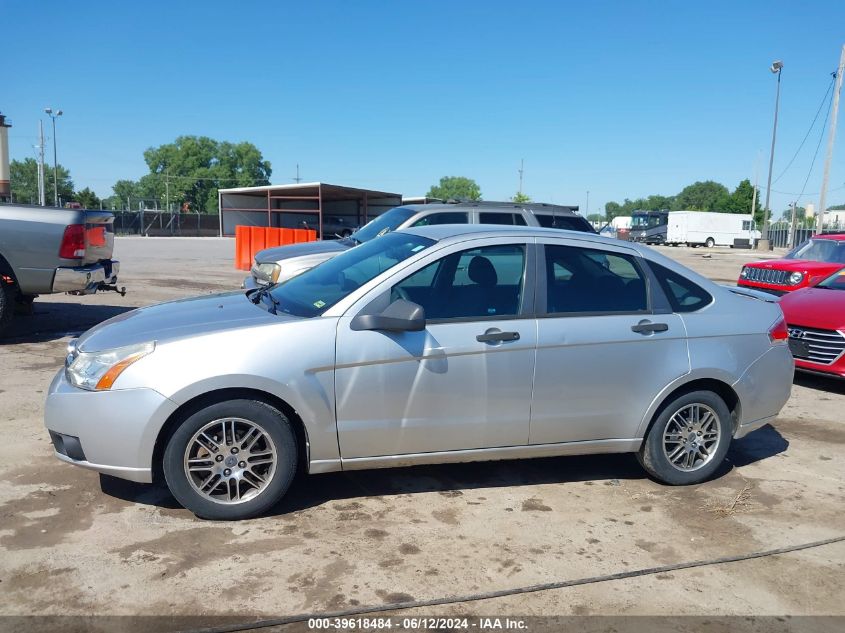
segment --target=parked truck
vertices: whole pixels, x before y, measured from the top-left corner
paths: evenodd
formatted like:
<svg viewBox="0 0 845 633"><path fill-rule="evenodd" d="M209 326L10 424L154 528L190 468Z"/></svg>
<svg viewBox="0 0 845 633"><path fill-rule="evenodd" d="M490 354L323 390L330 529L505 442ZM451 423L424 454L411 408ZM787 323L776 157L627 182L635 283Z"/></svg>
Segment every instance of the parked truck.
<svg viewBox="0 0 845 633"><path fill-rule="evenodd" d="M668 214L665 243L676 245L684 244L688 246L694 246L703 245L707 247L720 246L734 246L736 240L743 240L752 245L760 236L760 232L756 230L752 214L740 214L713 212L685 211L673 211Z"/></svg>
<svg viewBox="0 0 845 633"><path fill-rule="evenodd" d="M118 290L116 285L120 263L112 259L114 242L113 215L106 211L48 208L31 205L0 205L0 334L8 326L16 311L25 310L38 295L56 293L89 294L102 290Z"/></svg>
<svg viewBox="0 0 845 633"><path fill-rule="evenodd" d="M696 246L735 246L735 239L751 245L760 237L751 214L739 214L715 212L687 211L634 211L630 236L631 241L643 242L649 244L662 244Z"/></svg>

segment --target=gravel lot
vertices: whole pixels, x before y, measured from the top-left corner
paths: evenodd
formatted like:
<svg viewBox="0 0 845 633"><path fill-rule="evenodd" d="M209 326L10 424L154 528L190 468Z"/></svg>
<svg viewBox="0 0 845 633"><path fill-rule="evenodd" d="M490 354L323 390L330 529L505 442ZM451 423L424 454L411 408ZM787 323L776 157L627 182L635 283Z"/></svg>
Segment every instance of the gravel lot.
<svg viewBox="0 0 845 633"><path fill-rule="evenodd" d="M42 421L43 394L61 363L69 337L104 319L131 308L170 299L237 288L244 274L234 269L232 239L117 238L116 249L128 295L104 294L92 297L47 296L36 301L34 317L20 318L0 347L0 615L115 614L230 615L247 619L419 600L579 578L776 548L845 534L845 383L798 375L792 397L778 421L734 443L722 477L690 488L669 488L647 479L632 456L575 457L332 474L301 478L271 516L242 523L205 523L177 506L165 489L119 482L56 461ZM845 542L789 554L423 610L415 613L459 614L748 615L845 615ZM747 250L663 248L664 252L719 282L734 283L742 263L756 256Z"/></svg>

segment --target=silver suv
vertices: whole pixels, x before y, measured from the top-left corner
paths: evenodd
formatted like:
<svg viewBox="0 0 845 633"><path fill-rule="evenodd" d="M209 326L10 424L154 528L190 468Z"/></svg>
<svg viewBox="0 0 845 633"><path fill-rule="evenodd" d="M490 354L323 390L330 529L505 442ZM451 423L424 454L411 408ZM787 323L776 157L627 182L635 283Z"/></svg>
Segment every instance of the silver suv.
<svg viewBox="0 0 845 633"><path fill-rule="evenodd" d="M256 254L250 275L244 281L242 288L250 289L287 280L350 248L384 234L402 228L450 224L485 224L507 226L526 226L565 229L589 233L596 233L591 224L576 212L577 207L562 206L543 203L477 202L407 205L394 208L375 218L363 227L343 239L282 246L263 250Z"/></svg>

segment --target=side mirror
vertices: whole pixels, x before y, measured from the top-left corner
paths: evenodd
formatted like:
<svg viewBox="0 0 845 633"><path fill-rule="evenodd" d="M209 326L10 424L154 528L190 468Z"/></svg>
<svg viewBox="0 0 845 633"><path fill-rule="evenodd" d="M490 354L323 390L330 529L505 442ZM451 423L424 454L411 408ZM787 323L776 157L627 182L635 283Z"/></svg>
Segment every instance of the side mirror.
<svg viewBox="0 0 845 633"><path fill-rule="evenodd" d="M393 331L397 332L406 331L420 331L424 329L426 322L424 308L417 304L402 299L398 299L386 307L382 312L375 314L360 314L353 318L349 328L353 330Z"/></svg>

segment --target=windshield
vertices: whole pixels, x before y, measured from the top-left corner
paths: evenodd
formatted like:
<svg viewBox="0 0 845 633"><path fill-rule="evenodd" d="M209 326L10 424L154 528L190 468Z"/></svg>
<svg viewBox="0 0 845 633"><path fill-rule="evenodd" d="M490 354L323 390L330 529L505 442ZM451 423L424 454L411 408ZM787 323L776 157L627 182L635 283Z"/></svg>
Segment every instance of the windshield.
<svg viewBox="0 0 845 633"><path fill-rule="evenodd" d="M395 230L404 222L414 215L417 211L404 207L396 207L373 219L360 229L352 234L351 238L358 243L367 242L382 234Z"/></svg>
<svg viewBox="0 0 845 633"><path fill-rule="evenodd" d="M659 215L636 214L632 216L631 228L640 230L650 228L654 228L663 224L666 224L665 216Z"/></svg>
<svg viewBox="0 0 845 633"><path fill-rule="evenodd" d="M349 250L269 290L279 312L304 317L314 317L320 315L358 288L398 263L432 245L436 241L407 233L397 233L386 235Z"/></svg>
<svg viewBox="0 0 845 633"><path fill-rule="evenodd" d="M785 256L786 259L796 259L834 263L841 263L845 264L845 241L840 241L825 239L811 239L797 247Z"/></svg>
<svg viewBox="0 0 845 633"><path fill-rule="evenodd" d="M819 283L817 287L830 289L845 290L845 269L842 269L832 275Z"/></svg>

